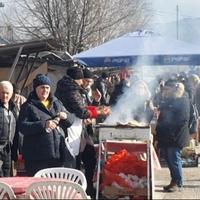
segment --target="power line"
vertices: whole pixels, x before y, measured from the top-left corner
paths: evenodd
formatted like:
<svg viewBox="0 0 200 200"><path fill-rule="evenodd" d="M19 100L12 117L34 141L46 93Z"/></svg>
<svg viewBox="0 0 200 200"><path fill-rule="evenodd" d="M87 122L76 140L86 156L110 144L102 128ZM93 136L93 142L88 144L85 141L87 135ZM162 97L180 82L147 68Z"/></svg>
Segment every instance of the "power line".
<svg viewBox="0 0 200 200"><path fill-rule="evenodd" d="M146 9L147 11L151 11L158 14L159 15L163 15L161 16L168 15L172 15L176 16L176 12L171 12L163 11L152 9ZM194 18L194 16L183 14L182 15L179 11L179 16L187 18Z"/></svg>

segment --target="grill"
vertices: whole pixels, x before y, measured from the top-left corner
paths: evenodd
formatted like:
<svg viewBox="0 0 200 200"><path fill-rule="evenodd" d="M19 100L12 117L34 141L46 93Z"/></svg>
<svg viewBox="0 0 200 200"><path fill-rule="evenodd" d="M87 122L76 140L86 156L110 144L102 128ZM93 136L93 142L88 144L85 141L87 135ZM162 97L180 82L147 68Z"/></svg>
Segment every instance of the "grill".
<svg viewBox="0 0 200 200"><path fill-rule="evenodd" d="M98 131L99 135L99 141L110 140L125 140L123 139L134 140L151 141L152 139L150 128L150 125L140 126L135 126L127 124L126 125L118 124L115 125L111 124L99 124L95 126Z"/></svg>

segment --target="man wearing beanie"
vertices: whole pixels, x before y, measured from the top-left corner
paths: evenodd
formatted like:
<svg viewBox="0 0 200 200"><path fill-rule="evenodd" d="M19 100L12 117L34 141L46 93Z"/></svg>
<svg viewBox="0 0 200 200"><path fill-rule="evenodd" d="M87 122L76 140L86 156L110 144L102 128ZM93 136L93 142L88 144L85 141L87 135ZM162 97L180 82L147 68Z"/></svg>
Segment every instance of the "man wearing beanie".
<svg viewBox="0 0 200 200"><path fill-rule="evenodd" d="M95 87L100 91L101 95L100 104L103 105L109 105L110 96L108 92L108 76L106 72L102 72L101 76L98 78L97 79L95 82Z"/></svg>
<svg viewBox="0 0 200 200"><path fill-rule="evenodd" d="M86 93L87 102L88 100L91 105L92 103L92 92L91 87L94 82L93 79L93 74L88 68L84 68L83 71L83 73L84 77L82 86Z"/></svg>
<svg viewBox="0 0 200 200"><path fill-rule="evenodd" d="M93 105L98 106L100 105L101 94L99 90L96 87L95 89L94 82L94 75L88 68L84 68L83 71L83 73L84 77L82 86L84 90L85 95L87 100L87 104L89 105Z"/></svg>
<svg viewBox="0 0 200 200"><path fill-rule="evenodd" d="M65 144L65 132L68 127L73 123L73 117L65 108L62 104L56 97L51 94L51 81L48 76L39 73L33 81L33 91L29 95L26 102L22 105L20 110L18 119L19 123L19 130L23 135L24 137L22 150L25 163L25 169L28 175L29 176L33 176L38 171L44 168L57 167L62 167L66 161L73 160Z"/></svg>
<svg viewBox="0 0 200 200"><path fill-rule="evenodd" d="M81 134L83 127L83 123L82 119L86 119L91 117L91 113L89 112L85 106L82 94L82 79L84 78L82 69L78 67L72 67L68 69L67 68L66 74L64 77L57 82L57 87L55 92L55 96L60 100L68 111L74 115L75 119L74 123L73 124L69 130L68 128L68 136L66 139L66 144L67 144L71 154L74 158L74 169L76 165L75 160L76 156L79 154L80 142ZM66 165L68 167L67 162Z"/></svg>
<svg viewBox="0 0 200 200"><path fill-rule="evenodd" d="M66 109L70 112L74 114L75 119L73 125L69 128L68 129L68 136L66 139L66 143L72 155L75 159L79 155L80 149L81 135L85 127L84 121L90 121L91 118L96 118L98 115L97 109L89 109L87 106L86 100L84 94L84 90L82 86L84 77L84 74L82 68L76 67L73 66L67 70L66 74L62 79L58 81L56 90L55 94L62 102ZM87 71L87 75L92 76L90 75L92 74ZM87 192L89 195L93 195L89 192L87 188Z"/></svg>
<svg viewBox="0 0 200 200"><path fill-rule="evenodd" d="M76 67L71 67L73 68L69 68L67 71L67 75L73 79L75 80L79 80L84 78L83 72L82 68Z"/></svg>
<svg viewBox="0 0 200 200"><path fill-rule="evenodd" d="M84 133L84 137L81 138L81 146L80 151L81 151L77 159L77 168L80 169L81 167L81 161L82 161L87 181L87 191L90 196L95 196L95 190L93 186L93 178L97 160L96 159L97 155L94 147L93 136L93 132L92 123L87 122L89 123L87 124L85 126ZM85 101L87 106L92 109L92 108L96 109L98 108L92 105L97 105L99 104L95 101L97 100L93 95L92 89L91 87L94 82L93 79L93 74L88 68L84 68L83 71L84 77L82 86L83 88ZM98 100L100 100L100 92L99 95Z"/></svg>
<svg viewBox="0 0 200 200"><path fill-rule="evenodd" d="M80 142L81 133L83 128L83 120L91 118L95 118L97 116L97 112L93 112L87 109L87 107L84 96L84 92L82 87L83 81L84 76L82 68L76 67L72 67L67 70L66 74L62 79L58 81L57 86L55 93L55 94L59 100L60 99L65 107L69 112L73 113L75 117L75 121L68 131L68 140L69 148L71 149L71 153L74 157L74 158L79 154ZM76 142L74 142L75 138L74 138L76 134ZM76 130L71 130L75 127Z"/></svg>
<svg viewBox="0 0 200 200"><path fill-rule="evenodd" d="M33 81L33 88L35 91L36 87L37 87L41 85L47 85L51 87L51 80L47 76L42 74L38 74L34 80Z"/></svg>
<svg viewBox="0 0 200 200"><path fill-rule="evenodd" d="M183 186L183 174L182 167L181 152L184 147L189 145L190 136L190 132L189 130L191 118L190 107L190 103L188 95L185 93L185 89L183 84L174 80L169 79L165 84L162 91L162 100L159 105L159 115L157 120L156 129L158 145L160 149L163 153L164 157L169 169L170 175L171 180L169 185L163 187L164 192L172 192L181 191Z"/></svg>

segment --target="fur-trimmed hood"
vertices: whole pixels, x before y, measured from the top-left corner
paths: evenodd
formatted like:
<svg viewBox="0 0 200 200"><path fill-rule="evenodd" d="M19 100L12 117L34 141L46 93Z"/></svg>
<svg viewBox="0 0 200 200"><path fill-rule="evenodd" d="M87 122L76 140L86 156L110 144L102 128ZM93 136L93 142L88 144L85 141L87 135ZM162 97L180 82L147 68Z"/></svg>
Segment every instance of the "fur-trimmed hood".
<svg viewBox="0 0 200 200"><path fill-rule="evenodd" d="M167 86L168 90L164 90L166 89L166 86L164 86L164 89L162 95L167 98L173 98L175 99L183 97L183 96L185 92L185 88L184 84L179 82L179 84L178 82L175 86L171 87Z"/></svg>

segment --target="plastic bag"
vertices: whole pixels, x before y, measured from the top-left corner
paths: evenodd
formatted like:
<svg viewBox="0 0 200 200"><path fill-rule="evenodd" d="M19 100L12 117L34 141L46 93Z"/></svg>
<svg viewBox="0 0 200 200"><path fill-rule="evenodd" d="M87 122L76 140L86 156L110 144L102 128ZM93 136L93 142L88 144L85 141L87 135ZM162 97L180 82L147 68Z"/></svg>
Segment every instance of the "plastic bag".
<svg viewBox="0 0 200 200"><path fill-rule="evenodd" d="M122 150L110 157L110 159L108 159L104 168L109 171L113 173L120 173L138 175L139 177L146 176L147 176L147 162L139 158L141 157L136 153L130 153L126 150L124 149Z"/></svg>
<svg viewBox="0 0 200 200"><path fill-rule="evenodd" d="M136 175L139 177L147 177L147 161L141 160L137 153L130 153L126 150L124 149L113 155L107 161L103 169L103 177L101 185L101 189L102 189L106 186L112 185L115 182L120 186L127 189L132 188L133 188L133 184L129 184L131 183L120 175L122 173L128 175Z"/></svg>

